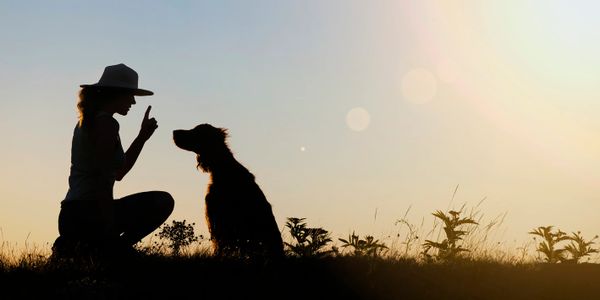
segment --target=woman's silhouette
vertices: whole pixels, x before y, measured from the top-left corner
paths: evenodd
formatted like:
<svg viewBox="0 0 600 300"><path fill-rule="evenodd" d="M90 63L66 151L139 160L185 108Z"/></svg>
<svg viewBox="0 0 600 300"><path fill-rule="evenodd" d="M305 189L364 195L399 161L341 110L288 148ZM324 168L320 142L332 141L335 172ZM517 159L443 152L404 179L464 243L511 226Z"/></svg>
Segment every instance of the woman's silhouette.
<svg viewBox="0 0 600 300"><path fill-rule="evenodd" d="M155 119L149 117L151 106L146 109L139 133L128 149L124 152L119 135L119 123L112 117L115 113L125 116L136 101L134 96L153 96L153 92L138 88L138 74L123 63L106 67L99 81L94 84L81 85L77 106L79 113L79 121L75 127L72 141L69 189L62 203L58 221L60 235L53 245L53 254L59 256L81 253L81 247L104 254L115 254L128 253L133 249L133 245L160 226L170 216L175 202L169 193L160 191L143 192L116 199L112 196L115 180L120 181L134 165L145 143L152 135L158 126Z"/></svg>

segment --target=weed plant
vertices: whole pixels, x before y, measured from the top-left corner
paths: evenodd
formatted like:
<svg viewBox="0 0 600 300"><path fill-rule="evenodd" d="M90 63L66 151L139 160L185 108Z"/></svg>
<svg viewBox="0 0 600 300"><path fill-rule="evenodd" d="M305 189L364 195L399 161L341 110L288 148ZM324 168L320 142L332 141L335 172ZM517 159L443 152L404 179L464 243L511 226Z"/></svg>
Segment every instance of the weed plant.
<svg viewBox="0 0 600 300"><path fill-rule="evenodd" d="M538 244L536 250L540 255L541 260L548 263L579 263L581 259L594 253L598 253L597 249L591 246L598 237L597 234L592 240L586 241L581 234L581 232L573 232L570 236L558 229L554 232L554 226L541 226L528 233L530 234L538 236L542 238ZM563 247L558 244L565 241L570 241L570 243Z"/></svg>
<svg viewBox="0 0 600 300"><path fill-rule="evenodd" d="M289 217L285 225L288 229L293 240L289 243L285 242L288 254L299 257L324 257L337 253L337 248L327 249L328 244L332 242L332 240L328 231L320 227L312 228L308 227L305 218L301 218Z"/></svg>
<svg viewBox="0 0 600 300"><path fill-rule="evenodd" d="M338 239L343 243L341 247L348 249L352 248L352 255L357 256L380 257L382 253L389 249L385 244L376 240L373 236L367 235L363 240L357 235L353 232L347 239Z"/></svg>

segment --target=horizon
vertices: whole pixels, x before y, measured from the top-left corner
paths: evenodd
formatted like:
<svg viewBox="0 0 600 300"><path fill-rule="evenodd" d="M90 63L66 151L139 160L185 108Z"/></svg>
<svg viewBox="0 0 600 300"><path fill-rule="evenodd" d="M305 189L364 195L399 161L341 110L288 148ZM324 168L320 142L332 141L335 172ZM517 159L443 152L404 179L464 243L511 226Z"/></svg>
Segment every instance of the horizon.
<svg viewBox="0 0 600 300"><path fill-rule="evenodd" d="M174 195L175 209L168 221L185 219L206 236L203 199L209 176L196 169L194 154L176 148L170 135L173 129L189 129L203 122L229 129L229 144L236 158L253 173L271 205L281 231L288 217L305 217L309 226L327 228L335 239L355 232L380 238L401 230L394 224L410 208L407 220L434 223L433 211L477 206L487 221L507 212L500 235L503 241L519 244L532 239L528 232L539 226L553 225L567 233L580 231L588 239L600 233L600 159L600 102L595 100L600 94L600 45L599 20L594 15L600 4L586 2L510 1L499 3L472 1L460 6L437 1L385 1L371 3L360 1L262 1L249 3L242 1L178 2L174 5L157 2L76 2L0 1L0 35L2 39L0 62L0 132L5 140L0 163L0 231L3 243L52 243L58 235L57 222L61 201L67 193L72 131L77 121L76 96L80 84L96 83L106 65L124 63L138 72L140 87L156 92L154 96L138 98L127 116L117 116L124 148L128 147L137 133L144 112L149 104L160 128L147 143L131 173L115 185L115 198L148 190L164 190Z"/></svg>

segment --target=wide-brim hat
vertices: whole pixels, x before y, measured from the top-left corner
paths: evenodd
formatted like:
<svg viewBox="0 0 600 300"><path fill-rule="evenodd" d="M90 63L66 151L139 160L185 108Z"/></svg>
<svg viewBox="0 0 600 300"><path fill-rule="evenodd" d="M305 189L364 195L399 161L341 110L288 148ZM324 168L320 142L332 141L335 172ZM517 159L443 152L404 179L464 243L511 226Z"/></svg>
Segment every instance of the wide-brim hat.
<svg viewBox="0 0 600 300"><path fill-rule="evenodd" d="M91 84L83 84L79 86L85 88L87 87L104 88L115 88L129 90L136 96L147 96L155 94L151 91L138 88L138 73L124 64L119 64L105 67L104 71L97 83Z"/></svg>

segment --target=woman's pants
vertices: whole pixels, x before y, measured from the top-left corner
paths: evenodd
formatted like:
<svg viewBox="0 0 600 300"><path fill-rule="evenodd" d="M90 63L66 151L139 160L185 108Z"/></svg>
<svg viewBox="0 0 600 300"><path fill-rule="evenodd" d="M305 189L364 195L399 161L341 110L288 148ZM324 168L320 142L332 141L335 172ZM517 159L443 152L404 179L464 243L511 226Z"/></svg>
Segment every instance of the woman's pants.
<svg viewBox="0 0 600 300"><path fill-rule="evenodd" d="M59 217L59 232L61 237L69 240L99 243L113 241L129 246L133 245L162 225L171 214L174 206L174 200L169 193L161 191L150 191L130 195L119 199L112 200L102 203L95 201L78 200L62 203Z"/></svg>

